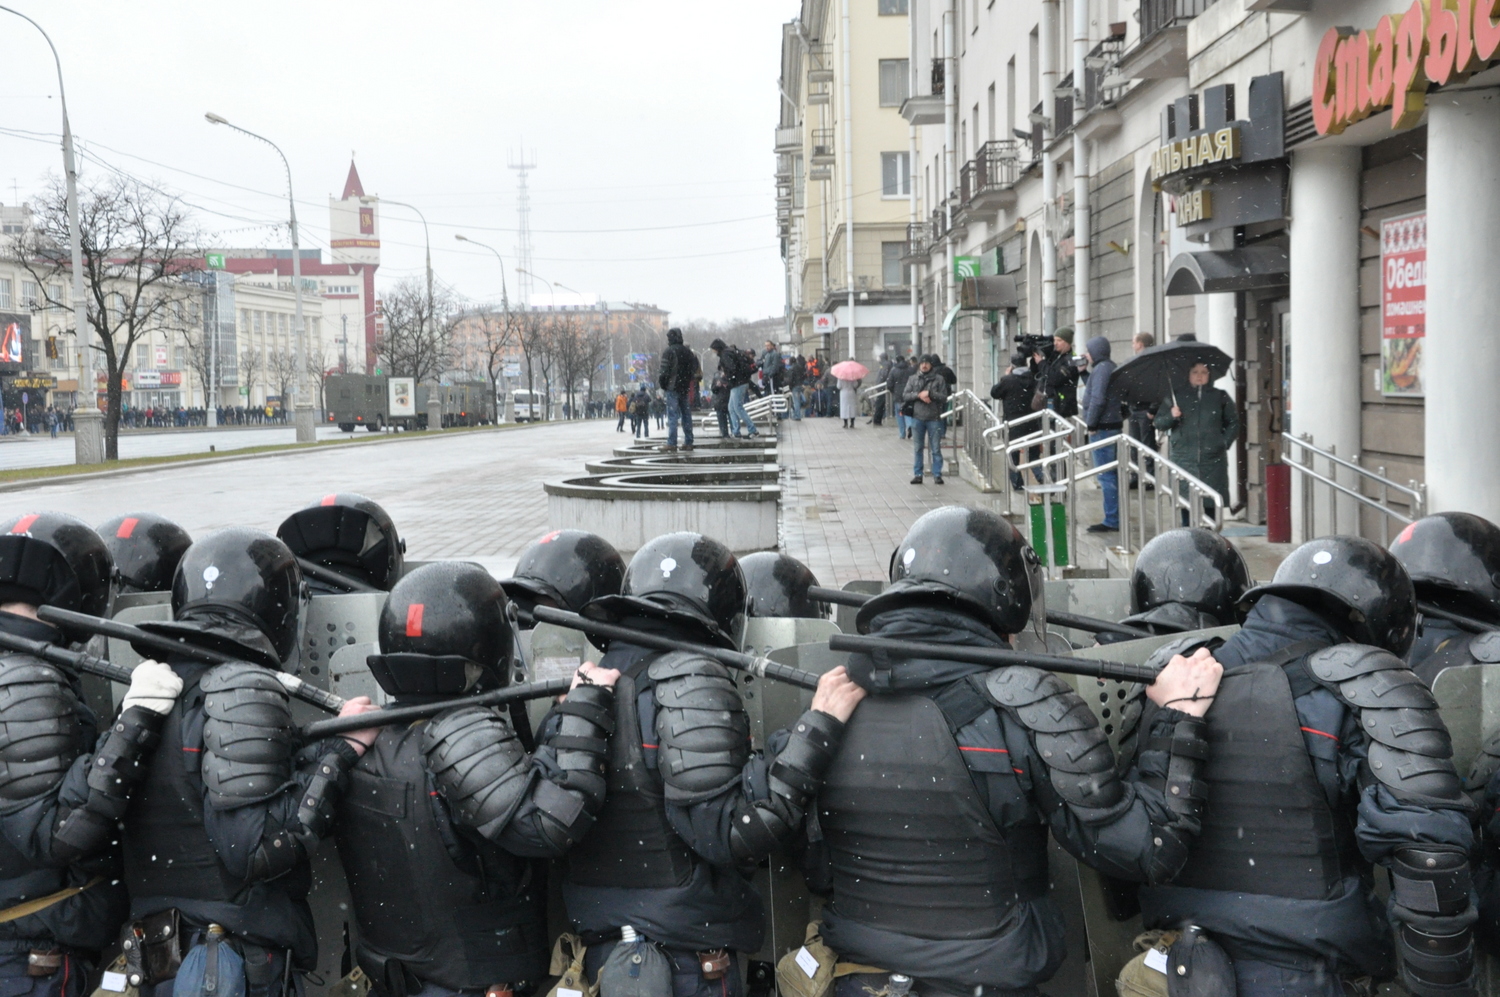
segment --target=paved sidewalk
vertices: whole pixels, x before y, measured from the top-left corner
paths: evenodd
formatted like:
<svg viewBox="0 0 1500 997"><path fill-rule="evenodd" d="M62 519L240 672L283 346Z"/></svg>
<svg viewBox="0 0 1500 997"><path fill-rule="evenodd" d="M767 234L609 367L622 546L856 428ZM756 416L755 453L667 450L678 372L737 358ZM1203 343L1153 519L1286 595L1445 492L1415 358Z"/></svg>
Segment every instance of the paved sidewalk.
<svg viewBox="0 0 1500 997"><path fill-rule="evenodd" d="M989 498L959 478L945 451L945 485L937 486L928 476L920 486L910 484L912 455L910 442L898 440L892 421L878 428L861 419L855 429L843 429L840 419L807 417L801 421L783 420L779 454L782 492L781 549L806 563L824 586L837 587L855 579L885 579L891 554L913 521L931 509L950 504L989 505Z"/></svg>

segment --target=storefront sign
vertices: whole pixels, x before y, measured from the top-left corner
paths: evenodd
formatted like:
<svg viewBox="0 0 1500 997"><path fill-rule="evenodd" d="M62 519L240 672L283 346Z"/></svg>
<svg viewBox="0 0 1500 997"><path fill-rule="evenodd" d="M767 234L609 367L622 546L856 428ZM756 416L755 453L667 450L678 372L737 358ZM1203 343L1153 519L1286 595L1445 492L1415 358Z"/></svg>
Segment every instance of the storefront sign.
<svg viewBox="0 0 1500 997"><path fill-rule="evenodd" d="M160 386L161 382L161 376L157 371L143 370L138 370L134 376L136 386L140 388L155 388Z"/></svg>
<svg viewBox="0 0 1500 997"><path fill-rule="evenodd" d="M183 377L182 372L178 371L164 371L159 373L160 379L161 386L181 386Z"/></svg>
<svg viewBox="0 0 1500 997"><path fill-rule="evenodd" d="M1179 225L1187 225L1212 219L1213 215L1211 191L1201 188L1183 194L1176 199L1176 216Z"/></svg>
<svg viewBox="0 0 1500 997"><path fill-rule="evenodd" d="M1152 155L1152 179L1154 183L1174 174L1204 166L1223 163L1240 158L1241 152L1239 127L1230 126L1181 139L1158 147Z"/></svg>
<svg viewBox="0 0 1500 997"><path fill-rule="evenodd" d="M1384 395L1419 397L1425 393L1422 375L1422 347L1425 334L1425 317L1427 264L1426 214L1419 213L1383 221L1381 227L1381 259L1382 391Z"/></svg>
<svg viewBox="0 0 1500 997"><path fill-rule="evenodd" d="M1443 0L1435 5L1426 0L1415 0L1405 12L1383 16L1373 30L1355 31L1345 27L1331 27L1322 37L1313 68L1312 108L1315 127L1320 135L1337 134L1346 127L1389 106L1391 129L1414 126L1425 110L1428 84L1446 85L1480 69L1500 57L1500 0Z"/></svg>
<svg viewBox="0 0 1500 997"><path fill-rule="evenodd" d="M12 388L25 389L51 390L58 386L55 378L49 375L33 375L29 375L16 377L11 384Z"/></svg>
<svg viewBox="0 0 1500 997"><path fill-rule="evenodd" d="M954 276L955 280L960 281L973 277L981 276L981 262L978 256L956 256L953 258Z"/></svg>

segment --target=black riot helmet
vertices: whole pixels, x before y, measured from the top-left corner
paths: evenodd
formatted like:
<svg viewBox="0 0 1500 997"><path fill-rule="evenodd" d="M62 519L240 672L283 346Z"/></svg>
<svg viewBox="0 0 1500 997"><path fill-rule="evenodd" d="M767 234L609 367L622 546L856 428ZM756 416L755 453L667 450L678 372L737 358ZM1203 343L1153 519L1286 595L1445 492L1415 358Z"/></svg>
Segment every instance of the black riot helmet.
<svg viewBox="0 0 1500 997"><path fill-rule="evenodd" d="M810 598L808 588L818 586L818 579L805 564L789 555L766 551L749 554L739 560L748 591L747 616L763 618L802 618L825 619L829 611L829 604Z"/></svg>
<svg viewBox="0 0 1500 997"><path fill-rule="evenodd" d="M46 512L18 516L0 525L0 603L19 602L37 606L46 605L97 616L107 612L112 565L109 550L96 532L80 520L66 514ZM86 640L88 635L62 630L71 640Z"/></svg>
<svg viewBox="0 0 1500 997"><path fill-rule="evenodd" d="M1297 548L1281 564L1271 582L1248 590L1242 601L1247 608L1263 595L1275 595L1318 611L1326 621L1355 642L1377 646L1404 658L1414 638L1416 617L1415 591L1409 574L1391 553L1362 537L1332 536L1313 540Z"/></svg>
<svg viewBox="0 0 1500 997"><path fill-rule="evenodd" d="M498 581L477 565L454 561L428 563L407 574L392 588L379 617L380 654L368 657L370 670L386 693L402 698L451 696L504 686L509 681L514 635L509 619L509 599Z"/></svg>
<svg viewBox="0 0 1500 997"><path fill-rule="evenodd" d="M565 610L577 613L590 601L600 596L620 594L625 574L625 562L616 549L601 536L581 530L552 530L530 545L522 552L512 578L500 582L510 599L527 612L543 601Z"/></svg>
<svg viewBox="0 0 1500 997"><path fill-rule="evenodd" d="M1032 610L1042 599L1039 561L1014 526L989 510L949 505L926 513L913 524L893 555L890 572L891 585L860 608L856 617L857 629L864 634L875 616L889 609L928 605L959 610L979 619L1001 635L1019 634L1033 623Z"/></svg>
<svg viewBox="0 0 1500 997"><path fill-rule="evenodd" d="M297 645L303 594L302 573L291 550L278 539L255 529L238 527L219 530L193 543L179 562L172 586L173 622L142 623L140 628L195 644L244 656L247 660L277 669L288 659Z"/></svg>
<svg viewBox="0 0 1500 997"><path fill-rule="evenodd" d="M378 503L359 494L331 494L289 516L277 529L277 535L296 555L382 590L389 590L402 574L405 543L398 535L392 519Z"/></svg>
<svg viewBox="0 0 1500 997"><path fill-rule="evenodd" d="M583 615L613 623L634 616L666 620L703 632L710 642L736 649L745 611L746 587L744 576L733 553L723 543L690 531L663 535L646 543L631 559L620 595L599 596L584 608Z"/></svg>
<svg viewBox="0 0 1500 997"><path fill-rule="evenodd" d="M1133 614L1122 622L1148 624L1164 632L1185 631L1221 626L1244 621L1240 602L1250 585L1249 572L1242 555L1227 539L1213 531L1198 527L1173 529L1156 536L1140 550L1131 578Z"/></svg>
<svg viewBox="0 0 1500 997"><path fill-rule="evenodd" d="M1419 598L1444 608L1494 624L1500 624L1500 527L1479 516L1460 512L1444 512L1422 518L1404 527L1391 546L1391 552L1410 575Z"/></svg>
<svg viewBox="0 0 1500 997"><path fill-rule="evenodd" d="M113 518L99 526L98 533L112 555L117 592L163 592L171 589L177 565L192 542L191 536L181 527L168 519L152 513L133 513Z"/></svg>

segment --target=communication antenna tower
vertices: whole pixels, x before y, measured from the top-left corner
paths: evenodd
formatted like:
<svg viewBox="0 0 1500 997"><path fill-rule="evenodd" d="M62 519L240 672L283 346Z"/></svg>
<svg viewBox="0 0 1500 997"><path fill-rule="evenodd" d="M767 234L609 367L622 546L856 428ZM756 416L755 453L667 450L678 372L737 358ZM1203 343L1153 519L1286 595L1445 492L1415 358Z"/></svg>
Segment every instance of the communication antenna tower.
<svg viewBox="0 0 1500 997"><path fill-rule="evenodd" d="M536 168L535 158L528 158L523 146L519 154L512 152L509 159L509 168L516 171L518 184L517 205L519 225L518 231L517 258L518 295L522 306L529 307L532 288L532 249L529 219L530 213L529 191L527 184L528 172Z"/></svg>

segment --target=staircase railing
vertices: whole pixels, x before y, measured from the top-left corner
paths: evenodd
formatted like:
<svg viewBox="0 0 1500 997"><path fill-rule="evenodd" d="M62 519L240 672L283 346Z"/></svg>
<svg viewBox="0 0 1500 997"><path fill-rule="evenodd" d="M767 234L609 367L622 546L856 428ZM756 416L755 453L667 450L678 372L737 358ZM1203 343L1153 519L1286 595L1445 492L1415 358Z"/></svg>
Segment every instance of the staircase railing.
<svg viewBox="0 0 1500 997"><path fill-rule="evenodd" d="M1324 449L1315 446L1310 436L1296 437L1287 434L1283 439L1283 462L1292 469L1294 483L1300 485L1301 518L1299 542L1305 542L1319 535L1346 533L1362 534L1359 506L1374 510L1378 517L1381 546L1389 545L1391 522L1404 526L1425 516L1427 504L1425 486L1413 479L1402 485L1385 477L1386 468L1380 465L1373 471L1359 465L1357 453L1341 458L1333 444ZM1327 529L1318 529L1319 506L1327 509ZM1354 517L1351 524L1346 518L1341 527L1340 505ZM1393 500L1405 500L1402 505L1393 505ZM1339 501L1342 495L1349 501Z"/></svg>

